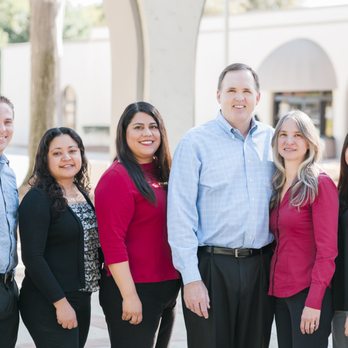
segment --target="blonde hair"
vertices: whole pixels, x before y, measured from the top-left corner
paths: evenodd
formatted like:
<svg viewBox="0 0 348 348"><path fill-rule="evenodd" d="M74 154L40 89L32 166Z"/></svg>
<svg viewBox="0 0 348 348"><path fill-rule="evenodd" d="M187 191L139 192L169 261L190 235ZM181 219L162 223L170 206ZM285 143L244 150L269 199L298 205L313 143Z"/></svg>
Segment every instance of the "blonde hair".
<svg viewBox="0 0 348 348"><path fill-rule="evenodd" d="M320 171L320 169L317 163L320 158L320 141L318 133L312 121L308 115L299 110L293 110L281 117L276 126L272 141L273 156L276 169L272 179L272 184L274 192L271 201L271 208L279 204L281 192L285 182L285 172L284 159L280 156L278 148L278 137L283 124L286 120L291 119L295 122L299 131L307 142L308 144L308 149L304 160L299 167L297 173L297 177L291 188L291 193L290 204L296 207L300 207L308 203L313 203L318 193L318 178Z"/></svg>

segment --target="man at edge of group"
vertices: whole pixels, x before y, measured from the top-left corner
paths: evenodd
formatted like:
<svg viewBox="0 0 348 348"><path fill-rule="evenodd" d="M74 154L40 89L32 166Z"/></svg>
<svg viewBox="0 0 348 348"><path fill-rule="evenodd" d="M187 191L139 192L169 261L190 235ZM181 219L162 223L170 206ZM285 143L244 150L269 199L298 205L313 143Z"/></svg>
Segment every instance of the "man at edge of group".
<svg viewBox="0 0 348 348"><path fill-rule="evenodd" d="M11 348L15 347L18 332L19 318L17 303L18 295L18 289L14 279L14 270L18 262L16 245L17 239L16 235L17 223L18 195L15 174L9 166L9 162L3 152L9 143L13 135L14 107L11 101L4 96L0 96L0 343L1 348Z"/></svg>
<svg viewBox="0 0 348 348"><path fill-rule="evenodd" d="M269 202L271 194L271 178L274 169L271 150L272 128L254 119L253 112L260 99L258 75L248 65L238 63L227 66L220 75L218 83L217 98L221 109L216 119L190 130L179 143L175 152L169 183L168 214L168 225L169 241L172 249L174 264L181 274L183 281L183 308L189 348L263 348L268 346L273 315L273 307L267 291L273 237L269 230Z"/></svg>

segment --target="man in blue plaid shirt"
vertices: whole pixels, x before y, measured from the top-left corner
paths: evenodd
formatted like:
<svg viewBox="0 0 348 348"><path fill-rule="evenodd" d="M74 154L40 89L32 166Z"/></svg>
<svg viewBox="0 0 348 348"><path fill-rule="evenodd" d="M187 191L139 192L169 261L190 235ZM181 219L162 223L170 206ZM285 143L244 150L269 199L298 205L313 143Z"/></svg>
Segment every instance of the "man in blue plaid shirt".
<svg viewBox="0 0 348 348"><path fill-rule="evenodd" d="M255 120L254 110L260 99L258 76L253 69L244 64L237 63L228 66L221 73L218 84L217 99L220 105L220 111L215 119L190 130L180 142L175 152L169 183L168 204L168 233L175 267L180 271L183 281L184 314L189 348L262 348L268 345L273 314L271 301L267 294L268 286L269 264L272 251L271 245L273 238L269 230L269 202L271 194L271 179L273 172L271 145L273 129L269 126Z"/></svg>

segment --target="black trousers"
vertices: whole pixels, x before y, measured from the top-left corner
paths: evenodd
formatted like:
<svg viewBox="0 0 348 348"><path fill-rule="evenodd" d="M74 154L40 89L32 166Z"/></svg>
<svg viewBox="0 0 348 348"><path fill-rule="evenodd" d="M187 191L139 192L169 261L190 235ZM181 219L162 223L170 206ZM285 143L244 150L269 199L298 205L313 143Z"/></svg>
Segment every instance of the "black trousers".
<svg viewBox="0 0 348 348"><path fill-rule="evenodd" d="M271 250L265 254L257 255L245 258L237 258L227 255L210 254L203 251L198 251L199 267L202 278L209 292L210 300L209 318L205 319L200 317L188 310L183 302L184 319L187 331L188 348L263 348L268 347L273 319L273 299L267 295L268 287L270 258L272 254Z"/></svg>
<svg viewBox="0 0 348 348"><path fill-rule="evenodd" d="M177 280L173 280L153 283L139 283L135 284L138 295L142 303L143 319L141 323L137 325L133 325L128 322L121 319L122 313L122 297L114 280L103 271L100 286L99 299L104 312L112 348L150 348L154 347L159 348L167 348L171 335L174 321L176 300L180 287L181 281ZM157 330L158 330L156 342L155 339Z"/></svg>
<svg viewBox="0 0 348 348"><path fill-rule="evenodd" d="M331 322L333 315L331 289L326 290L322 304L319 327L313 334L302 334L300 330L301 315L304 307L308 292L308 289L288 298L277 298L275 301L275 316L277 331L278 348L327 348L328 344L328 338L331 332Z"/></svg>
<svg viewBox="0 0 348 348"><path fill-rule="evenodd" d="M14 348L16 344L18 331L19 321L18 303L17 305L18 297L18 290L16 282L13 280L12 282L5 284L1 281L0 283L0 287L2 287L2 291L8 292L10 296L14 296L15 300L13 311L7 316L0 319L0 348Z"/></svg>
<svg viewBox="0 0 348 348"><path fill-rule="evenodd" d="M78 323L78 327L70 330L62 328L57 322L55 307L32 285L24 281L20 293L19 303L20 311L22 319L30 334L37 348L83 348L87 339L90 324L91 300L91 293L78 291L66 293L66 298L74 309L76 313Z"/></svg>

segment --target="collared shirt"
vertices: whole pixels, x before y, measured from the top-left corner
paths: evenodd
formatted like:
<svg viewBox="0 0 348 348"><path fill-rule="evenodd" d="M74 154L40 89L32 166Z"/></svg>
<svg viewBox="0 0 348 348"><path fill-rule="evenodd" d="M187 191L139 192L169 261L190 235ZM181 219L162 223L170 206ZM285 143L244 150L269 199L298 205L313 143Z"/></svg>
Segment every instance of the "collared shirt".
<svg viewBox="0 0 348 348"><path fill-rule="evenodd" d="M305 302L305 306L321 310L322 301L326 290L329 286L335 269L335 260L337 253L338 205L339 205L337 188L331 178L321 172L318 178L318 194L312 204L307 203L300 208L290 205L291 193L289 189L279 205L272 209L270 217L270 227L276 238L277 244L272 258L269 290L269 294L279 298L290 297L309 287L309 291Z"/></svg>
<svg viewBox="0 0 348 348"><path fill-rule="evenodd" d="M14 269L18 262L16 245L17 241L16 231L17 229L17 214L19 202L15 175L13 171L9 166L9 162L5 155L0 155L0 273L5 273Z"/></svg>
<svg viewBox="0 0 348 348"><path fill-rule="evenodd" d="M184 284L201 279L198 268L197 247L207 245L234 248L260 248L272 242L273 237L269 230L269 202L271 194L271 179L274 169L271 148L272 128L252 119L251 128L245 138L225 120L220 113L217 118L198 127L191 129L180 142L175 152L169 181L168 212L168 227L169 241L172 249L174 265L181 273Z"/></svg>

